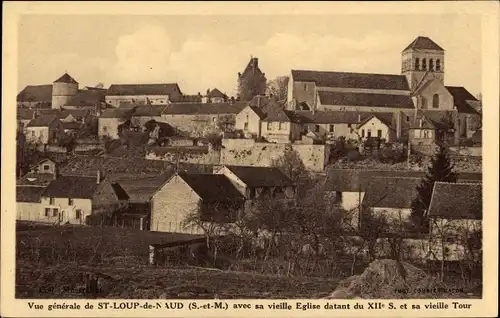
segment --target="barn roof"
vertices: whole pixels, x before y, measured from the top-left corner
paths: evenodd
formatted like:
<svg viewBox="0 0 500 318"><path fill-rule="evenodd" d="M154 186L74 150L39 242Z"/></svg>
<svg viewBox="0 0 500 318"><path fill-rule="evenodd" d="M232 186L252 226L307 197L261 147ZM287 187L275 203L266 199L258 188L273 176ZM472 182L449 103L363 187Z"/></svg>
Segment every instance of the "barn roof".
<svg viewBox="0 0 500 318"><path fill-rule="evenodd" d="M482 219L482 184L462 183L455 183L435 182L429 210L429 217L434 217L454 219Z"/></svg>
<svg viewBox="0 0 500 318"><path fill-rule="evenodd" d="M70 100L66 105L69 106L81 107L88 106L93 106L98 105L105 102L105 98L106 90L100 89L91 89L85 90L79 90Z"/></svg>
<svg viewBox="0 0 500 318"><path fill-rule="evenodd" d="M17 102L37 102L52 103L52 91L53 87L50 83L49 85L29 85L25 87L22 91L18 93L17 98Z"/></svg>
<svg viewBox="0 0 500 318"><path fill-rule="evenodd" d="M205 202L216 202L239 201L243 201L245 197L240 193L226 176L218 174L184 174L178 174L200 197Z"/></svg>

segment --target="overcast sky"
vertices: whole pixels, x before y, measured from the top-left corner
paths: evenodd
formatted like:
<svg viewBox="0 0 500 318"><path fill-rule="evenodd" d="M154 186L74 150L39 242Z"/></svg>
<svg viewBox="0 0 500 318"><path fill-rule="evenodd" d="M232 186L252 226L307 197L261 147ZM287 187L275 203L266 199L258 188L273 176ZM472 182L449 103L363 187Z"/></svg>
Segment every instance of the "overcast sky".
<svg viewBox="0 0 500 318"><path fill-rule="evenodd" d="M19 89L30 84L50 84L66 71L78 81L81 87L102 82L107 87L114 83L161 83L178 82L184 94L194 94L216 87L230 95L235 93L237 73L242 72L252 55L259 58L259 64L268 79L289 74L291 69L303 69L400 74L401 51L419 35L428 36L445 49L445 85L464 86L474 95L481 91L481 21L479 15L339 15L317 16L173 16L93 15L70 16L58 15L25 15L20 19L18 48L19 56Z"/></svg>

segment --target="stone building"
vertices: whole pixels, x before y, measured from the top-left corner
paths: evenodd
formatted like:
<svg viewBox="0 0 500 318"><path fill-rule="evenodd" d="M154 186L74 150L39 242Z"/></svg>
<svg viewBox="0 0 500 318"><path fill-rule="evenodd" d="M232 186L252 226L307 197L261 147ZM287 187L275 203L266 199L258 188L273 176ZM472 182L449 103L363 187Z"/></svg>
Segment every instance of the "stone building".
<svg viewBox="0 0 500 318"><path fill-rule="evenodd" d="M49 144L55 142L61 138L64 134L64 128L62 123L57 116L53 115L41 115L29 121L25 128L26 140L28 143L32 143Z"/></svg>
<svg viewBox="0 0 500 318"><path fill-rule="evenodd" d="M106 93L105 98L106 103L118 108L121 103L137 103L142 102L148 104L158 104L158 105L181 101L183 95L177 83L169 83L165 84L114 84L110 86Z"/></svg>
<svg viewBox="0 0 500 318"><path fill-rule="evenodd" d="M78 82L71 77L67 72L58 79L53 83L52 96L52 109L61 109L61 107L66 105L78 92Z"/></svg>
<svg viewBox="0 0 500 318"><path fill-rule="evenodd" d="M243 73L238 73L238 93L240 100L245 101L250 101L254 96L261 95L265 95L266 90L266 86L267 80L264 73L260 70L258 63L258 58L252 57L246 67Z"/></svg>

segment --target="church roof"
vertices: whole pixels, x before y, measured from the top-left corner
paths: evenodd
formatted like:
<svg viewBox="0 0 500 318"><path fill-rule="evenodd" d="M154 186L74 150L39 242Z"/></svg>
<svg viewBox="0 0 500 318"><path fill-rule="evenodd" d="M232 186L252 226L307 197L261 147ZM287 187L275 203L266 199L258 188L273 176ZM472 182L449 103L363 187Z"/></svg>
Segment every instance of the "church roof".
<svg viewBox="0 0 500 318"><path fill-rule="evenodd" d="M428 37L418 36L415 40L406 47L403 51L404 52L411 49L422 50L427 50L444 51L444 49L442 48L429 38Z"/></svg>
<svg viewBox="0 0 500 318"><path fill-rule="evenodd" d="M65 83L78 84L78 82L74 79L67 73L66 73L60 77L60 78L53 82L56 83Z"/></svg>
<svg viewBox="0 0 500 318"><path fill-rule="evenodd" d="M320 101L322 105L354 106L378 107L397 108L414 109L414 105L410 96L406 95L381 94L365 93L337 92L327 91L319 91L318 93Z"/></svg>
<svg viewBox="0 0 500 318"><path fill-rule="evenodd" d="M392 90L409 91L408 81L404 75L385 74L363 73L340 72L301 70L292 70L291 73L294 81L305 82L315 82L317 86L322 87L350 88L369 89Z"/></svg>

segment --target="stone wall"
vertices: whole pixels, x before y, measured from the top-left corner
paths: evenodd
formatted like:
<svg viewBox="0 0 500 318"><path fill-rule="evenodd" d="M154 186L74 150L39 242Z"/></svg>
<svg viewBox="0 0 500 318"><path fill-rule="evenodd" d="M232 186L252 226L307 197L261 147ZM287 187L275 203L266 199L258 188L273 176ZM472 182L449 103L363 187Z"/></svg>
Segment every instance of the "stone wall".
<svg viewBox="0 0 500 318"><path fill-rule="evenodd" d="M197 164L203 164L212 165L219 164L220 158L220 151L211 150L209 147L199 146L194 146L190 147L159 147L150 149L146 153L146 159L155 160L161 160L171 162L177 162L177 156L179 156L179 162Z"/></svg>

